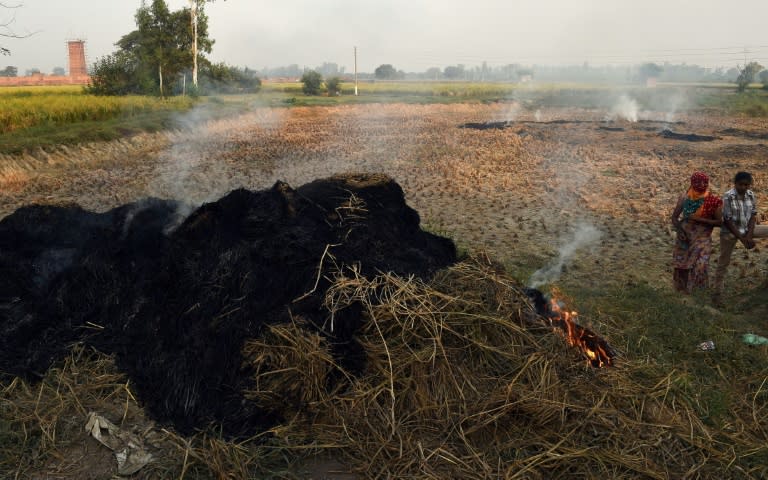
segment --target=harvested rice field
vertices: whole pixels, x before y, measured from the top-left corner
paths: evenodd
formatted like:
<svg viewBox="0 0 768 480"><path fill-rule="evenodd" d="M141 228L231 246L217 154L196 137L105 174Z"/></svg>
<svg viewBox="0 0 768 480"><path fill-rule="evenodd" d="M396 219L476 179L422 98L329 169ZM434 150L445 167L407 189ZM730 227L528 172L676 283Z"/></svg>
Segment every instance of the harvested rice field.
<svg viewBox="0 0 768 480"><path fill-rule="evenodd" d="M265 191L281 180L294 187L342 173L384 174L395 180L429 232L454 239L463 258L426 279L383 273L367 277L356 268L330 271L332 245L319 249L317 277L307 281L327 288L321 307L333 315L353 305L363 322L354 335L365 359L361 372L342 363L327 337L307 327L309 317L299 314L244 340L241 352L249 379L242 398L281 413L281 420L256 436L232 438L220 425L184 432L153 418L118 354L107 354L80 340L36 380L0 376L0 476L11 478L109 478L117 472L113 454L83 429L91 411L103 416L152 455L152 460L130 478L288 478L341 479L390 478L621 479L714 478L759 479L768 475L768 347L743 345L741 334L768 335L768 243L750 252L737 248L727 277L726 307L716 310L705 295L682 298L672 290L670 213L693 171L707 171L716 194L726 191L736 170L752 171L763 223L768 221L768 127L764 120L720 113L647 111L623 116L609 109L539 108L504 102L485 104L412 105L377 104L282 108L256 107L236 117L198 122L211 116L193 109L174 131L0 157L0 219L29 204L77 205L99 213L151 196L182 201L193 207L220 199L236 188ZM588 232L588 241L540 288L557 292L564 306L579 311L579 322L604 337L616 352L615 367L592 368L576 350L538 321L525 288L536 271L552 263L577 232ZM356 222L372 209L351 192L335 215ZM700 351L697 344L713 339L716 350ZM82 326L98 335L107 323ZM218 288L223 275L203 282Z"/></svg>
<svg viewBox="0 0 768 480"><path fill-rule="evenodd" d="M522 114L512 105L352 105L320 108L258 109L244 115L165 134L143 135L117 142L88 145L0 159L0 216L28 203L77 203L88 209L103 211L147 196L180 199L197 203L215 200L235 187L262 189L281 179L293 185L343 172L381 172L390 175L404 188L408 202L419 212L429 229L449 235L466 248L486 250L499 260L530 270L554 255L562 238L582 222L592 224L604 234L593 250L580 256L563 280L593 278L596 272L611 272L600 276L600 282L644 281L660 288L668 284L671 230L668 218L678 195L685 191L690 173L702 169L710 174L714 191L724 193L734 172L744 169L756 174L755 191L761 197L767 181L765 170L768 159L768 128L761 119L695 114L676 114L673 124L666 122L664 113L647 112L646 120L602 122L610 112L597 110L553 109ZM765 256L758 251L737 262L733 274L765 276ZM718 137L712 142L690 142L662 137L659 132L665 129ZM516 121L501 129L457 128L468 122L510 121Z"/></svg>

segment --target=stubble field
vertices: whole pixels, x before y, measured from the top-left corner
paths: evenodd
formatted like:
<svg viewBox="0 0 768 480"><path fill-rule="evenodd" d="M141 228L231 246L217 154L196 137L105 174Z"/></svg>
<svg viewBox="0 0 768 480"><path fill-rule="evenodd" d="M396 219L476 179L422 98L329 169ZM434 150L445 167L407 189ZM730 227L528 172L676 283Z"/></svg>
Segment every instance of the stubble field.
<svg viewBox="0 0 768 480"><path fill-rule="evenodd" d="M522 112L513 104L376 105L281 109L257 108L242 116L200 124L194 123L195 111L188 115L191 127L173 132L137 136L123 141L66 148L52 153L6 157L0 160L0 215L5 216L24 204L74 202L99 212L149 195L179 198L195 203L213 200L236 187L264 188L281 179L297 186L312 179L347 171L384 172L394 177L403 187L409 202L420 212L428 228L451 236L467 249L482 249L517 268L522 279L556 254L558 247L579 224L591 224L603 233L599 242L579 256L563 278L563 282L646 282L656 288L668 288L671 235L668 218L676 197L686 189L688 175L698 169L710 173L714 190L721 193L729 188L730 179L737 170L751 170L756 176L755 192L762 199L768 160L767 130L755 119L713 115L677 115L671 125L663 113L647 112L639 123L620 119L603 124L607 112L599 110L553 109ZM739 250L732 274L760 279L765 274L765 258L760 251L745 255ZM661 129L720 137L712 142L688 142L660 137ZM502 129L478 130L460 127L465 122L517 120Z"/></svg>

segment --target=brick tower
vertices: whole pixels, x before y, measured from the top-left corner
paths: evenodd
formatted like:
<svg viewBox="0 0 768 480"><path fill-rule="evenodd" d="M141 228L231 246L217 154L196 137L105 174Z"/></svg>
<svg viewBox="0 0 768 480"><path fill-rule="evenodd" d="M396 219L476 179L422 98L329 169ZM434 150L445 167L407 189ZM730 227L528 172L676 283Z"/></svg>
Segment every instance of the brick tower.
<svg viewBox="0 0 768 480"><path fill-rule="evenodd" d="M85 42L82 40L73 40L68 42L69 64L69 76L72 77L87 76L87 69L85 53Z"/></svg>

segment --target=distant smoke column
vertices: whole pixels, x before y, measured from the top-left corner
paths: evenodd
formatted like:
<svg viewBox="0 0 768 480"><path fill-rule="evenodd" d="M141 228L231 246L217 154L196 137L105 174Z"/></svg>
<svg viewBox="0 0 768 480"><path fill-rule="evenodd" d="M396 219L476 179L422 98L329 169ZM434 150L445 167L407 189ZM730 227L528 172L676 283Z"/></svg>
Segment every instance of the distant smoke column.
<svg viewBox="0 0 768 480"><path fill-rule="evenodd" d="M85 42L81 40L68 41L69 65L69 75L72 77L83 76L87 76L87 68L85 54Z"/></svg>

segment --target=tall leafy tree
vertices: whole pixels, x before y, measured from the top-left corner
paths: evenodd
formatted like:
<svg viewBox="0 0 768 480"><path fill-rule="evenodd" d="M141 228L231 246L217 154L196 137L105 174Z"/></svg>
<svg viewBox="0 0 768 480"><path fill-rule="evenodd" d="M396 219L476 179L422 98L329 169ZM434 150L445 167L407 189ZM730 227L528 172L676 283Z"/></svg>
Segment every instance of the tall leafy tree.
<svg viewBox="0 0 768 480"><path fill-rule="evenodd" d="M318 95L323 81L322 75L314 70L312 70L304 73L301 79L303 85L302 90L305 95Z"/></svg>
<svg viewBox="0 0 768 480"><path fill-rule="evenodd" d="M650 62L642 64L639 70L639 76L641 81L644 82L651 78L657 77L663 72L663 68L655 63Z"/></svg>
<svg viewBox="0 0 768 480"><path fill-rule="evenodd" d="M763 66L756 62L750 62L743 67L740 71L736 81L738 91L741 92L745 91L749 84L753 82L756 74L762 70Z"/></svg>
<svg viewBox="0 0 768 480"><path fill-rule="evenodd" d="M374 74L376 79L391 80L397 78L397 70L390 64L383 64L376 68Z"/></svg>
<svg viewBox="0 0 768 480"><path fill-rule="evenodd" d="M768 70L763 70L763 71L759 73L758 77L763 84L763 89L768 90Z"/></svg>
<svg viewBox="0 0 768 480"><path fill-rule="evenodd" d="M144 2L137 12L135 18L137 29L122 37L116 44L122 52L126 53L136 61L136 69L135 74L140 83L146 83L146 78L154 78L160 96L164 95L167 78L174 78L193 63L192 47L194 42L194 36L191 27L191 10L186 8L172 13L164 0L153 0L149 6ZM207 17L199 14L197 20L198 43L199 51L210 53L213 42L207 36Z"/></svg>
<svg viewBox="0 0 768 480"><path fill-rule="evenodd" d="M16 77L18 74L18 68L14 66L8 66L4 69L0 71L0 77Z"/></svg>

